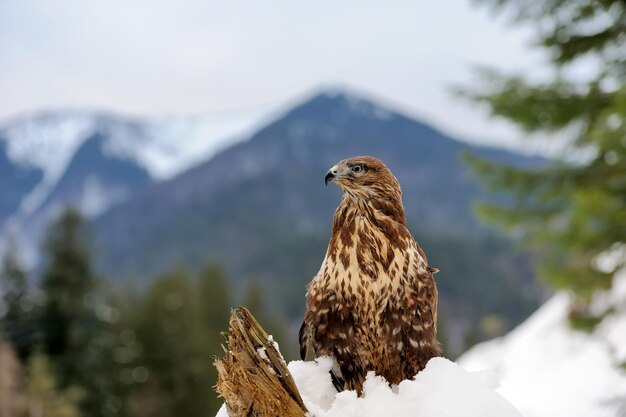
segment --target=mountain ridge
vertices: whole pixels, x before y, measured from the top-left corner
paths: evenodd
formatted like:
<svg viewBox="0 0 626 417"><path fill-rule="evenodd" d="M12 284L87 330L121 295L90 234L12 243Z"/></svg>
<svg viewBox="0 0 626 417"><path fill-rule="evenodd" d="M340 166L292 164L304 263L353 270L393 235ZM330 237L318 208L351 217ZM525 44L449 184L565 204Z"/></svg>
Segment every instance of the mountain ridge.
<svg viewBox="0 0 626 417"><path fill-rule="evenodd" d="M517 155L509 151L480 148L453 139L422 123L353 96L320 94L300 103L282 117L258 130L248 141L237 143L205 162L171 179L147 187L126 202L110 210L94 222L101 259L100 267L107 275L118 279L140 281L182 264L197 268L208 262L220 263L236 287L250 280L261 280L272 304L283 317L297 317L306 284L319 267L329 235L333 212L340 198L339 189L323 186L323 178L328 168L342 158L368 153L381 158L398 178L402 186L409 228L428 254L431 262L442 270L443 307L456 322L463 322L466 313L473 318L456 332L457 339L475 323L475 316L487 314L490 309L509 316L506 320L519 320L534 304L525 299L532 275L527 259L512 254L505 239L495 237L472 216L471 205L475 197L493 198L469 179L467 169L459 159L459 152L472 151L490 159L530 166L540 163L539 159ZM494 293L485 296L485 306L468 306L467 299L481 296L475 289L491 284ZM450 274L468 277L467 282L456 280ZM496 293L507 294L503 303Z"/></svg>
<svg viewBox="0 0 626 417"><path fill-rule="evenodd" d="M24 252L26 263L33 268L39 261L39 240L47 224L56 212L49 207L72 204L86 210L84 214L91 217L127 198L130 191L136 191L145 184L135 181L131 174L124 185L113 165L108 168L102 166L97 176L68 178L68 172L79 153L94 136L102 138L97 148L102 157L96 163L102 165L124 160L138 171L144 171L153 182L172 176L202 160L203 156L216 152L227 142L251 129L268 115L267 111L230 112L199 117L168 117L136 118L116 115L106 112L78 111L52 111L48 110L11 119L0 126L0 175L0 184L3 193L0 205L0 231L2 235L12 234L17 237ZM115 182L119 185L119 192L103 193L102 184ZM25 172L32 172L34 176L25 187L21 178ZM63 182L74 182L71 192L64 188ZM7 242L0 238L0 255Z"/></svg>
<svg viewBox="0 0 626 417"><path fill-rule="evenodd" d="M465 143L409 116L357 95L336 90L308 96L260 125L259 119L207 121L199 126L194 122L141 124L138 120L101 118L97 121L73 118L67 123L55 121L54 114L42 116L51 126L17 126L7 141L5 128L0 128L2 143L12 147L7 154L43 158L57 147L72 151L70 156L52 161L65 168L59 172L42 170L42 178L28 197L28 210L0 221L3 232L17 225L21 247L27 246L27 255L36 265L41 237L56 212L67 202L84 208L94 230L96 262L99 273L115 282L130 281L140 286L154 276L183 264L194 270L212 262L221 265L236 288L259 280L274 312L294 323L301 313L304 287L318 268L325 251L333 215L341 194L337 188L323 186L323 177L328 168L342 158L366 153L382 158L402 184L409 229L428 254L430 263L442 270L438 276L441 298L442 321L446 321L453 351L459 351L469 335L479 333L478 339L493 335L520 321L536 304L538 297L527 256L513 253L508 240L495 236L474 218L471 207L474 198L496 198L471 181L458 154L471 151L489 159L532 167L544 161L509 151ZM239 131L258 122L248 140L215 139L217 134ZM87 144L92 156L71 173L66 172ZM214 139L224 147L207 154L205 144ZM166 169L157 173L144 164L164 164ZM14 146L20 138L25 139L22 149Z"/></svg>

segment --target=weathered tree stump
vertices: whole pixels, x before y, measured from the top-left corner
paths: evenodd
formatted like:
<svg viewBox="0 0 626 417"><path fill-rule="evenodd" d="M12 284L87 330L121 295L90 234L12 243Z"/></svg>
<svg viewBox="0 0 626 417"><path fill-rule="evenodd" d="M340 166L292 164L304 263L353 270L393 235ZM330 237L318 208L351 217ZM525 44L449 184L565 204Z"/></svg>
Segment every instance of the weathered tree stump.
<svg viewBox="0 0 626 417"><path fill-rule="evenodd" d="M241 307L232 311L227 336L228 348L224 348L225 357L214 362L218 372L216 391L224 399L230 417L303 417L307 411L292 377L282 356L271 338L246 308Z"/></svg>

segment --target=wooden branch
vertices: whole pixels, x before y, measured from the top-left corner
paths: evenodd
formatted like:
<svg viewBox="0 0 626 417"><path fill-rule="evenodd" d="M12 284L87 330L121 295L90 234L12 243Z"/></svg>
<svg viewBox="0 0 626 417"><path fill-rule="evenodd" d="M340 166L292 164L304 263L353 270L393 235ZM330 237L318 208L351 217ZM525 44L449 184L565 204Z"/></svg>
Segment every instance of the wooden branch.
<svg viewBox="0 0 626 417"><path fill-rule="evenodd" d="M307 410L283 358L273 341L247 309L241 307L232 311L227 337L228 349L224 348L225 357L214 362L218 372L216 391L225 401L229 417L304 417Z"/></svg>

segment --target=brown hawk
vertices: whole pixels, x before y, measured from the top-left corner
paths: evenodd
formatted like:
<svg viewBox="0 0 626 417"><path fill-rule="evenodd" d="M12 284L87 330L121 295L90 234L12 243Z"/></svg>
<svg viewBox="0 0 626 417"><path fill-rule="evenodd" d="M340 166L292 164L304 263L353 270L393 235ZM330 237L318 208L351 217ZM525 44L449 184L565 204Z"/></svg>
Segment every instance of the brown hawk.
<svg viewBox="0 0 626 417"><path fill-rule="evenodd" d="M334 216L332 234L325 257L319 271L308 286L306 314L300 332L300 353L303 360L309 348L318 356L331 356L335 364L331 373L337 389L355 389L360 395L367 371L372 371L394 384L414 377L432 357L442 355L436 335L437 306L438 294L433 275L438 269L429 267L425 254L407 229L399 184L396 178L380 160L365 155L340 161L326 173L325 182L334 182L343 190L343 196Z"/></svg>

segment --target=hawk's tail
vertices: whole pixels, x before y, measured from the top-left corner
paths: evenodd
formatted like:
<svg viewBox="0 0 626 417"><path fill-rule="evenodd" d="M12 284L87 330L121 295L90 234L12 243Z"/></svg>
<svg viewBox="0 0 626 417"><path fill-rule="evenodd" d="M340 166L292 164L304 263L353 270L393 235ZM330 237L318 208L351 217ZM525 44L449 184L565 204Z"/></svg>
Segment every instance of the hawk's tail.
<svg viewBox="0 0 626 417"><path fill-rule="evenodd" d="M307 353L308 349L309 341L308 327L306 325L306 321L303 322L299 331L299 351L301 360L306 360Z"/></svg>

